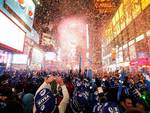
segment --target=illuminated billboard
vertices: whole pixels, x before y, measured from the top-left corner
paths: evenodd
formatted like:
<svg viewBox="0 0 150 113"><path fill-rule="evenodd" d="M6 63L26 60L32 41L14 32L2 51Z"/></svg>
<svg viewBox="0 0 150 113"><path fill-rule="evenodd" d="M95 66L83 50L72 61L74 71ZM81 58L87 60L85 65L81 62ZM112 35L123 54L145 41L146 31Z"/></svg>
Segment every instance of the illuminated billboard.
<svg viewBox="0 0 150 113"><path fill-rule="evenodd" d="M133 0L132 3L132 13L133 19L137 17L141 12L141 3L137 0Z"/></svg>
<svg viewBox="0 0 150 113"><path fill-rule="evenodd" d="M50 34L43 33L41 43L41 45L46 46L50 46L50 45L54 47L55 45L55 40L51 37L53 36L48 35Z"/></svg>
<svg viewBox="0 0 150 113"><path fill-rule="evenodd" d="M7 63L7 54L9 54L5 51L0 50L0 63Z"/></svg>
<svg viewBox="0 0 150 113"><path fill-rule="evenodd" d="M141 2L142 10L146 9L150 4L150 0L141 0Z"/></svg>
<svg viewBox="0 0 150 113"><path fill-rule="evenodd" d="M28 26L29 26L31 29L33 24L33 20L35 9L35 5L33 1L31 0L5 0L4 5L4 6L8 12L12 13L13 12Z"/></svg>
<svg viewBox="0 0 150 113"><path fill-rule="evenodd" d="M124 0L124 6L126 17L126 25L128 25L132 20L132 4L130 0Z"/></svg>
<svg viewBox="0 0 150 113"><path fill-rule="evenodd" d="M54 52L47 52L45 55L45 60L51 60L55 61L56 59L56 53Z"/></svg>
<svg viewBox="0 0 150 113"><path fill-rule="evenodd" d="M118 10L119 10L120 22L120 27L122 31L125 27L125 21L126 17L125 19L125 13L124 9L123 4L121 4Z"/></svg>
<svg viewBox="0 0 150 113"><path fill-rule="evenodd" d="M44 56L42 52L42 51L37 48L33 48L32 55L32 63L37 64L38 63L42 63L43 61Z"/></svg>
<svg viewBox="0 0 150 113"><path fill-rule="evenodd" d="M14 54L13 57L12 64L27 64L28 62L28 56L23 54Z"/></svg>
<svg viewBox="0 0 150 113"><path fill-rule="evenodd" d="M12 50L18 52L23 52L24 46L25 32L21 29L12 21L4 14L0 11L0 46L4 48Z"/></svg>
<svg viewBox="0 0 150 113"><path fill-rule="evenodd" d="M133 45L129 47L130 60L132 60L136 59L136 52L135 45Z"/></svg>

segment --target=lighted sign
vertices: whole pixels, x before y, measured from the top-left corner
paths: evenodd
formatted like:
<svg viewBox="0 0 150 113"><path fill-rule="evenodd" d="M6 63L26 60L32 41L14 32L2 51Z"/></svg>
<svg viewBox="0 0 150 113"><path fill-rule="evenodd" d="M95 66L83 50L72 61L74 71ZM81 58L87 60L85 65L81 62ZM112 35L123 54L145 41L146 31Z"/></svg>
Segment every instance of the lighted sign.
<svg viewBox="0 0 150 113"><path fill-rule="evenodd" d="M115 14L115 16L114 16L112 21L113 23L113 27L114 37L118 35L120 32L120 27L119 16L119 12L118 10Z"/></svg>
<svg viewBox="0 0 150 113"><path fill-rule="evenodd" d="M31 34L30 32L30 37L28 38L30 38L38 44L39 44L39 39L40 37L36 30L32 29Z"/></svg>
<svg viewBox="0 0 150 113"><path fill-rule="evenodd" d="M124 44L123 47L123 49L126 49L128 46L128 44Z"/></svg>
<svg viewBox="0 0 150 113"><path fill-rule="evenodd" d="M136 18L141 12L141 5L139 0L133 0L132 3L132 14L133 18Z"/></svg>
<svg viewBox="0 0 150 113"><path fill-rule="evenodd" d="M119 51L118 56L118 62L123 62L123 52L121 51Z"/></svg>
<svg viewBox="0 0 150 113"><path fill-rule="evenodd" d="M137 54L138 58L142 58L150 56L150 53L149 52L145 52L141 51L139 52L137 52Z"/></svg>
<svg viewBox="0 0 150 113"><path fill-rule="evenodd" d="M142 8L143 11L149 4L150 6L150 0L141 0Z"/></svg>
<svg viewBox="0 0 150 113"><path fill-rule="evenodd" d="M112 24L111 22L106 30L106 32L107 40L112 41L113 39L113 33L112 28Z"/></svg>
<svg viewBox="0 0 150 113"><path fill-rule="evenodd" d="M117 24L119 20L119 11L117 10L115 14L115 20Z"/></svg>
<svg viewBox="0 0 150 113"><path fill-rule="evenodd" d="M150 30L146 32L146 34L149 38L150 35Z"/></svg>
<svg viewBox="0 0 150 113"><path fill-rule="evenodd" d="M122 49L122 47L120 47L119 50L120 52Z"/></svg>
<svg viewBox="0 0 150 113"><path fill-rule="evenodd" d="M5 0L5 4L9 6L13 12L14 12L28 25L31 29L33 24L33 20L35 9L35 5L32 0ZM19 2L22 1L24 2Z"/></svg>
<svg viewBox="0 0 150 113"><path fill-rule="evenodd" d="M47 52L45 55L45 60L56 60L56 53L54 52Z"/></svg>
<svg viewBox="0 0 150 113"><path fill-rule="evenodd" d="M116 60L116 51L113 49L112 48L111 55L112 60Z"/></svg>
<svg viewBox="0 0 150 113"><path fill-rule="evenodd" d="M135 45L133 45L129 47L130 60L132 60L136 58L136 52Z"/></svg>
<svg viewBox="0 0 150 113"><path fill-rule="evenodd" d="M114 5L112 0L98 0L100 1L95 1L95 5L96 9L100 12L110 12L114 11L115 5L115 3Z"/></svg>
<svg viewBox="0 0 150 113"><path fill-rule="evenodd" d="M136 38L136 42L141 41L143 38L144 40L144 34L141 35Z"/></svg>
<svg viewBox="0 0 150 113"><path fill-rule="evenodd" d="M135 42L134 38L133 40L129 41L128 45L129 43L129 47L130 46L135 43Z"/></svg>
<svg viewBox="0 0 150 113"><path fill-rule="evenodd" d="M118 10L115 14L115 16L113 18L113 26L114 24L113 29L114 33L114 37L118 35L120 32L120 27L119 16L119 12Z"/></svg>
<svg viewBox="0 0 150 113"><path fill-rule="evenodd" d="M119 10L120 22L120 26L122 31L125 27L125 13L124 9L123 4L121 4L118 10Z"/></svg>
<svg viewBox="0 0 150 113"><path fill-rule="evenodd" d="M115 27L116 27L116 34L118 35L120 32L120 23L118 22Z"/></svg>
<svg viewBox="0 0 150 113"><path fill-rule="evenodd" d="M148 58L142 58L138 59L138 65L141 65L148 64Z"/></svg>
<svg viewBox="0 0 150 113"><path fill-rule="evenodd" d="M0 63L7 63L7 55L8 53L4 51L0 50Z"/></svg>
<svg viewBox="0 0 150 113"><path fill-rule="evenodd" d="M112 18L112 23L114 27L116 25L115 16Z"/></svg>
<svg viewBox="0 0 150 113"><path fill-rule="evenodd" d="M126 25L128 25L132 20L132 5L130 0L124 0L124 6L126 17Z"/></svg>
<svg viewBox="0 0 150 113"><path fill-rule="evenodd" d="M129 61L129 56L128 49L124 49L123 51L123 55L124 61Z"/></svg>
<svg viewBox="0 0 150 113"><path fill-rule="evenodd" d="M55 44L55 40L53 39L52 38L49 34L43 33L42 38L41 45L46 46L50 46L51 44L54 48Z"/></svg>
<svg viewBox="0 0 150 113"><path fill-rule="evenodd" d="M27 64L28 60L28 56L23 54L14 54L13 57L12 63L15 64Z"/></svg>
<svg viewBox="0 0 150 113"><path fill-rule="evenodd" d="M34 48L32 52L32 63L36 63L34 64L38 63L42 63L44 55L43 57L43 53L39 50L40 49Z"/></svg>
<svg viewBox="0 0 150 113"><path fill-rule="evenodd" d="M1 12L0 13L0 46L2 46L2 47L16 51L23 52L24 44L25 34L26 33L22 30L14 23L7 17Z"/></svg>
<svg viewBox="0 0 150 113"><path fill-rule="evenodd" d="M134 65L138 65L138 61L134 60L132 60L131 62L130 60L130 65L133 66Z"/></svg>

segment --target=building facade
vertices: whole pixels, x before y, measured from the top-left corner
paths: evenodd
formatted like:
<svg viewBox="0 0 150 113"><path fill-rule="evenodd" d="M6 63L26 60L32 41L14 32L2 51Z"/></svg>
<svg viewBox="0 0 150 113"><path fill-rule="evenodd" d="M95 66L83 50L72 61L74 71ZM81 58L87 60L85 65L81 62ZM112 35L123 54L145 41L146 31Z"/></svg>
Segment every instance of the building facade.
<svg viewBox="0 0 150 113"><path fill-rule="evenodd" d="M131 71L137 71L142 68L147 68L145 69L150 70L150 19L150 1L148 0L122 0L122 2L119 7L112 19L107 26L103 31L102 48L102 61L103 69L109 71L113 71L120 68L121 67L123 67Z"/></svg>

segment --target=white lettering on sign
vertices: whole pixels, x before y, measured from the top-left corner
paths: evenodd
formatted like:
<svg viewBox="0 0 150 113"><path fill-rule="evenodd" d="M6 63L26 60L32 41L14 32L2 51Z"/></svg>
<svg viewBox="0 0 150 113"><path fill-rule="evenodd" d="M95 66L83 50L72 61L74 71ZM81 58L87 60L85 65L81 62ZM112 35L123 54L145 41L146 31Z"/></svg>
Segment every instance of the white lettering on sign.
<svg viewBox="0 0 150 113"><path fill-rule="evenodd" d="M110 107L109 106L108 111L111 113L119 113L117 107L112 107L114 108Z"/></svg>
<svg viewBox="0 0 150 113"><path fill-rule="evenodd" d="M46 102L50 97L49 95L45 95L44 97L37 102L39 106L40 106Z"/></svg>

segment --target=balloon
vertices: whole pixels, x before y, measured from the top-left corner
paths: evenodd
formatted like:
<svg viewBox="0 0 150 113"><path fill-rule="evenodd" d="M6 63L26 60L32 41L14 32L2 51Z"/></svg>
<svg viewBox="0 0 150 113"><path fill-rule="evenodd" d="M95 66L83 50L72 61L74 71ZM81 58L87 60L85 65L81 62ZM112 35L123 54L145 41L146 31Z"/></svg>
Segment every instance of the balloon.
<svg viewBox="0 0 150 113"><path fill-rule="evenodd" d="M28 15L31 16L33 15L32 11L30 10L29 9Z"/></svg>
<svg viewBox="0 0 150 113"><path fill-rule="evenodd" d="M18 0L19 4L24 4L24 0Z"/></svg>

